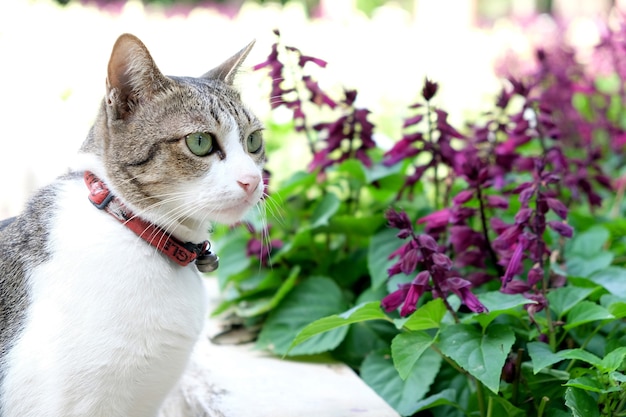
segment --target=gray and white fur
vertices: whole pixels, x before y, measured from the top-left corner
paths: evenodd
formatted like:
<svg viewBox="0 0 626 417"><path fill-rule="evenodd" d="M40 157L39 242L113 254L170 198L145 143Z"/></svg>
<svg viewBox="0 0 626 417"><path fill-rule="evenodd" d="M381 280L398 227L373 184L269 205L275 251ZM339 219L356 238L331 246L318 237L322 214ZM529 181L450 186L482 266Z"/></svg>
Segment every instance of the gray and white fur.
<svg viewBox="0 0 626 417"><path fill-rule="evenodd" d="M184 242L204 242L213 222L234 223L263 198L262 167L266 159L259 120L241 103L239 93L231 86L236 73L252 44L200 78L165 76L160 72L142 41L126 33L116 41L108 66L106 92L94 124L79 153L79 160L69 173L36 193L19 216L0 222L0 417L196 417L212 415L203 391L184 388L185 381L198 382L199 368L189 360L208 313L202 278L193 264L185 267L175 264L113 217L91 205L82 173L87 170L98 176L131 212ZM191 374L182 378L186 368Z"/></svg>

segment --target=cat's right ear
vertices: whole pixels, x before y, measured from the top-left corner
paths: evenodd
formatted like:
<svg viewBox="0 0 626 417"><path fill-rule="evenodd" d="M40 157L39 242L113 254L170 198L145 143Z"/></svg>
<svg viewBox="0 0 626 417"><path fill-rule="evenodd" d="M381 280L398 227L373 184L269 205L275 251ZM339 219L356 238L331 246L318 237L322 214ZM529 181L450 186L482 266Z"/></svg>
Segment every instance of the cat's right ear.
<svg viewBox="0 0 626 417"><path fill-rule="evenodd" d="M204 74L201 78L210 79L217 79L229 85L232 85L237 72L254 45L255 41L254 40L245 47L217 67Z"/></svg>
<svg viewBox="0 0 626 417"><path fill-rule="evenodd" d="M117 40L113 48L108 66L107 81L107 92L106 96L107 104L113 112L113 117L117 119L125 119L139 105L148 100L167 84L168 80L159 70L145 45L136 37L130 34L123 34Z"/></svg>

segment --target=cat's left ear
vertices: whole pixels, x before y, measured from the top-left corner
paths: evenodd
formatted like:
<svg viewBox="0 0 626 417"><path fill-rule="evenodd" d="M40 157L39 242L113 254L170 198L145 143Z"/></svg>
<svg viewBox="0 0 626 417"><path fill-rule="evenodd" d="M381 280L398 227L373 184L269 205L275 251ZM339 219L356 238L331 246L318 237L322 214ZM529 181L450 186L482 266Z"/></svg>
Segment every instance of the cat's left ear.
<svg viewBox="0 0 626 417"><path fill-rule="evenodd" d="M107 101L115 118L125 118L139 105L149 100L161 90L165 89L169 82L167 78L161 74L145 45L136 37L130 34L122 34L114 45L108 65L107 82Z"/></svg>
<svg viewBox="0 0 626 417"><path fill-rule="evenodd" d="M256 42L254 40L230 58L217 67L204 74L201 78L210 79L217 79L229 85L233 85L234 79L238 70Z"/></svg>

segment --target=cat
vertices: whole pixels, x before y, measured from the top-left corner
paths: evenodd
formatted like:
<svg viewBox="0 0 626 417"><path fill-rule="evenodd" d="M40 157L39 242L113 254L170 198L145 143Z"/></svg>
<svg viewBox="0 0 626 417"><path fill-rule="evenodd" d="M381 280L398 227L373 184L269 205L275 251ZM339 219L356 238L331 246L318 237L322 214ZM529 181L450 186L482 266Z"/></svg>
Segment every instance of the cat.
<svg viewBox="0 0 626 417"><path fill-rule="evenodd" d="M218 258L210 251L207 237L214 222L234 224L263 199L264 187L262 172L266 157L261 122L242 102L232 82L253 43L199 78L163 76L146 47L137 37L125 33L116 40L108 65L105 95L96 118L70 171L36 193L17 217L0 222L0 417L155 417L168 395L183 395L176 391L207 316L207 302L200 271L215 269ZM181 405L180 416L197 407L178 397L166 402Z"/></svg>

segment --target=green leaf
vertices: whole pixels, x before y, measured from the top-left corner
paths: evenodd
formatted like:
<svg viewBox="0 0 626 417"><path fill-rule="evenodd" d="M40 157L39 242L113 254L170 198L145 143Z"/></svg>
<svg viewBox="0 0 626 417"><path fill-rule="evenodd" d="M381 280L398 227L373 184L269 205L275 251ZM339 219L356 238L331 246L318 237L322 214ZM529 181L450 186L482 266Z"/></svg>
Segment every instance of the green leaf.
<svg viewBox="0 0 626 417"><path fill-rule="evenodd" d="M407 332L398 334L391 342L391 351L394 364L401 378L405 380L413 369L416 363L422 355L433 343L433 339L428 333L421 332Z"/></svg>
<svg viewBox="0 0 626 417"><path fill-rule="evenodd" d="M567 359L578 360L597 367L601 365L601 359L595 355L583 349L578 348L576 349L567 349L560 351L556 353L560 358Z"/></svg>
<svg viewBox="0 0 626 417"><path fill-rule="evenodd" d="M402 164L396 164L392 166L388 167L382 164L375 164L368 168L366 166L364 170L366 178L368 184L371 184L373 182L397 173L401 171L402 167Z"/></svg>
<svg viewBox="0 0 626 417"><path fill-rule="evenodd" d="M602 372L607 373L611 372L616 371L621 367L624 362L626 358L626 347L619 347L608 353L602 360L598 367Z"/></svg>
<svg viewBox="0 0 626 417"><path fill-rule="evenodd" d="M472 315L467 317L468 322L471 320L475 320L479 322L484 329L495 319L502 314L510 314L518 317L521 313L521 307L527 304L532 304L537 302L528 299L520 294L506 294L499 291L492 291L477 295L477 297L489 311L487 313Z"/></svg>
<svg viewBox="0 0 626 417"><path fill-rule="evenodd" d="M405 381L401 379L392 362L391 357L383 352L374 352L365 359L361 367L361 378L389 404L402 415L413 415L418 408L419 402L426 394L439 371L442 359L437 353L429 349L420 358L414 366L414 370Z"/></svg>
<svg viewBox="0 0 626 417"><path fill-rule="evenodd" d="M620 319L626 317L626 300L611 294L604 294L600 299L600 304L608 310L616 319Z"/></svg>
<svg viewBox="0 0 626 417"><path fill-rule="evenodd" d="M415 404L415 411L410 414L414 414L420 411L432 408L439 406L448 405L457 406L456 401L457 393L455 389L450 388L443 390L438 393L425 398Z"/></svg>
<svg viewBox="0 0 626 417"><path fill-rule="evenodd" d="M272 296L257 300L239 300L244 302L236 306L236 313L242 317L254 317L267 312L275 308L292 289L295 285L300 273L300 266L296 265L291 270L287 278L274 293ZM273 270L268 273L270 274L279 273Z"/></svg>
<svg viewBox="0 0 626 417"><path fill-rule="evenodd" d="M389 255L401 246L404 242L400 239L396 237L397 230L390 229L386 229L372 236L368 250L368 267L372 282L372 288L376 289L384 284L388 277L387 270L398 260L388 260Z"/></svg>
<svg viewBox="0 0 626 417"><path fill-rule="evenodd" d="M501 372L508 354L515 339L513 331L510 327L502 324L494 324L488 327L484 333L479 332L474 326L466 324L455 324L442 329L438 346L442 352L479 380L494 393L498 393Z"/></svg>
<svg viewBox="0 0 626 417"><path fill-rule="evenodd" d="M584 254L577 253L569 256L566 263L567 267L567 274L571 276L580 277L588 277L594 273L610 266L613 261L614 257L613 253L609 252L600 252L602 253Z"/></svg>
<svg viewBox="0 0 626 417"><path fill-rule="evenodd" d="M533 372L535 375L543 369L563 360L563 358L553 353L549 345L545 343L539 342L531 342L527 344L528 353L531 359L533 367Z"/></svg>
<svg viewBox="0 0 626 417"><path fill-rule="evenodd" d="M581 301L588 297L592 293L597 289L593 288L583 288L571 286L567 286L556 289L550 292L547 296L550 305L550 309L556 314L558 319L560 319L571 309Z"/></svg>
<svg viewBox="0 0 626 417"><path fill-rule="evenodd" d="M566 248L565 259L567 259L567 271L569 276L586 277L597 271L601 270L609 266L613 259L613 254L602 249L610 237L609 231L603 226L595 226L582 233L576 235Z"/></svg>
<svg viewBox="0 0 626 417"><path fill-rule="evenodd" d="M289 196L293 195L297 190L302 189L306 189L316 184L316 174L302 171L296 171L291 177L284 181L280 182L280 187L276 193L281 196L285 199Z"/></svg>
<svg viewBox="0 0 626 417"><path fill-rule="evenodd" d="M613 387L614 389L607 390L597 379L586 376L581 377L569 380L564 386L579 388L587 391L594 392L602 394L613 392L620 389L617 387Z"/></svg>
<svg viewBox="0 0 626 417"><path fill-rule="evenodd" d="M337 215L332 217L329 223L334 233L344 233L349 235L370 236L374 234L384 223L385 221L384 217L379 214L363 217L356 217L353 215Z"/></svg>
<svg viewBox="0 0 626 417"><path fill-rule="evenodd" d="M516 407L504 398L500 397L501 396L490 395L489 400L493 402L491 416L522 417L527 416L526 412L521 409Z"/></svg>
<svg viewBox="0 0 626 417"><path fill-rule="evenodd" d="M590 301L582 301L572 308L568 315L564 328L568 330L583 324L596 321L616 318L603 307Z"/></svg>
<svg viewBox="0 0 626 417"><path fill-rule="evenodd" d="M626 298L626 269L619 267L612 266L597 272L590 276L589 279L597 284L602 286L612 294L622 298Z"/></svg>
<svg viewBox="0 0 626 417"><path fill-rule="evenodd" d="M603 226L594 226L581 233L577 233L567 246L566 253L590 254L589 255L603 252L603 248L610 237L609 231Z"/></svg>
<svg viewBox="0 0 626 417"><path fill-rule="evenodd" d="M346 174L350 177L357 180L362 184L366 182L366 176L365 169L362 163L357 159L352 158L344 161L338 166L336 170L338 173L342 173Z"/></svg>
<svg viewBox="0 0 626 417"><path fill-rule="evenodd" d="M573 417L599 417L598 405L596 400L588 393L581 389L573 387L568 387L565 394L565 404L572 412Z"/></svg>
<svg viewBox="0 0 626 417"><path fill-rule="evenodd" d="M252 259L246 256L246 247L249 237L240 229L236 229L229 235L216 243L217 251L220 257L220 266L217 271L219 286L222 291L230 279L245 270L251 263Z"/></svg>
<svg viewBox="0 0 626 417"><path fill-rule="evenodd" d="M415 331L418 330L424 330L434 328L439 328L441 322L447 311L444 303L442 299L438 298L430 301L420 307L406 319L395 320L397 324L401 324L404 328Z"/></svg>
<svg viewBox="0 0 626 417"><path fill-rule="evenodd" d="M313 211L311 219L311 228L315 228L329 225L329 220L338 210L340 206L340 201L338 197L332 192L327 192L324 196L318 203Z"/></svg>
<svg viewBox="0 0 626 417"><path fill-rule="evenodd" d="M267 349L279 355L310 355L330 350L336 347L343 339L347 331L347 327L338 328L333 330L313 337L290 350L291 343L299 332L309 324L323 317L336 314L346 309L346 303L342 291L333 280L325 277L312 277L305 280L294 288L270 314L259 336L257 347L263 349Z"/></svg>
<svg viewBox="0 0 626 417"><path fill-rule="evenodd" d="M371 302L360 304L345 312L340 314L322 318L313 322L302 329L293 341L290 348L292 348L317 335L344 326L355 323L372 320L389 320L380 307L380 300Z"/></svg>

